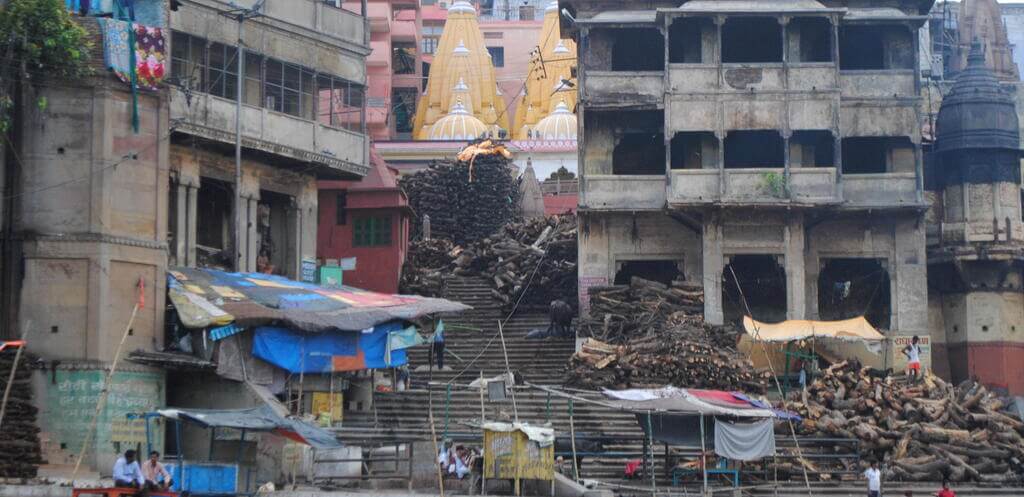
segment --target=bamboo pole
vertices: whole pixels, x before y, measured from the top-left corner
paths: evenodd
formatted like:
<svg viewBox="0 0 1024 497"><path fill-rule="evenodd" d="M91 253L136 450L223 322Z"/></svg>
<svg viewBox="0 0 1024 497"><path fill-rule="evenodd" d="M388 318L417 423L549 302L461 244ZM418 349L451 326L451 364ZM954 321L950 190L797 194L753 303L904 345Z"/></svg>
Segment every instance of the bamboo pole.
<svg viewBox="0 0 1024 497"><path fill-rule="evenodd" d="M103 387L91 420L89 429L85 433L85 438L74 468L71 479L73 482L78 473L83 459L88 448L91 444L97 425L100 412L104 406L109 395L110 383L118 365L123 348L138 312L139 308L144 304L143 296L144 288L144 283L141 277L138 284L139 292L139 298L133 307L128 323L125 328L120 341L116 349L110 369L105 377Z"/></svg>
<svg viewBox="0 0 1024 497"><path fill-rule="evenodd" d="M514 380L510 369L508 356L507 353L506 343L503 334L503 328L501 320L498 320L498 328L502 346L506 368L506 371L513 381L513 385L511 389L512 395L511 393L514 415L514 419L517 424L519 422L517 406L515 393Z"/></svg>
<svg viewBox="0 0 1024 497"><path fill-rule="evenodd" d="M484 434L484 430L483 428L486 423L486 419L484 397L484 391L485 385L483 371L479 371L479 378L480 382L479 389L479 394L481 418L481 428L482 432L481 434L482 440L485 439ZM481 495L486 495L486 466L481 473Z"/></svg>

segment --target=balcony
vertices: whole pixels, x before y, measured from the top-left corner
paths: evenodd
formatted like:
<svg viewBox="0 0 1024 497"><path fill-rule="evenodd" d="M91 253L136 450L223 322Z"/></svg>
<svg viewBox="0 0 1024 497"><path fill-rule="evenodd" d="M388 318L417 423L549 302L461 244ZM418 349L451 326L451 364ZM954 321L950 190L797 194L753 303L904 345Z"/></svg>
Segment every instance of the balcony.
<svg viewBox="0 0 1024 497"><path fill-rule="evenodd" d="M665 177L661 175L593 175L587 174L584 178L585 195L581 198L581 208L596 210L659 210L665 207Z"/></svg>
<svg viewBox="0 0 1024 497"><path fill-rule="evenodd" d="M416 41L417 37L416 27L414 21L406 21L398 20L392 22L391 29L391 34L392 40L399 41Z"/></svg>
<svg viewBox="0 0 1024 497"><path fill-rule="evenodd" d="M677 170L672 171L672 182L668 195L668 204L676 206L707 204L791 205L818 205L837 204L836 187L836 168L794 168L790 170L789 185L785 184L785 174L783 168L761 168ZM719 184L719 175L724 173L724 185ZM719 192L724 186L724 195Z"/></svg>
<svg viewBox="0 0 1024 497"><path fill-rule="evenodd" d="M376 33L388 33L391 29L391 6L387 3L367 2L367 16L369 20L371 32Z"/></svg>
<svg viewBox="0 0 1024 497"><path fill-rule="evenodd" d="M366 65L369 67L388 67L390 66L392 54L390 48L391 46L390 41L385 39L386 40L372 41L370 42L371 52L366 61Z"/></svg>
<svg viewBox="0 0 1024 497"><path fill-rule="evenodd" d="M644 106L653 107L660 107L663 102L664 86L663 81L664 73L659 72L586 71L584 80L588 108L605 107L603 108Z"/></svg>
<svg viewBox="0 0 1024 497"><path fill-rule="evenodd" d="M890 98L915 98L917 94L915 86L914 72L911 68L904 70L845 70L840 72L840 82L843 98L865 98L869 99Z"/></svg>
<svg viewBox="0 0 1024 497"><path fill-rule="evenodd" d="M676 93L704 92L718 89L718 66L714 64L670 64L669 69L669 83L671 92Z"/></svg>
<svg viewBox="0 0 1024 497"><path fill-rule="evenodd" d="M298 117L244 104L242 110L242 144L245 148L313 164L311 172L324 179L347 179L365 176L368 171L368 141L365 135L347 130L330 127ZM171 120L178 121L176 131L212 141L234 145L236 106L234 101L205 94L193 94L191 108L186 105L185 95L179 89L171 89Z"/></svg>
<svg viewBox="0 0 1024 497"><path fill-rule="evenodd" d="M896 207L904 206L915 207L922 205L917 196L917 182L915 173L911 172L900 173L848 174L843 176L843 194L846 206L859 208Z"/></svg>

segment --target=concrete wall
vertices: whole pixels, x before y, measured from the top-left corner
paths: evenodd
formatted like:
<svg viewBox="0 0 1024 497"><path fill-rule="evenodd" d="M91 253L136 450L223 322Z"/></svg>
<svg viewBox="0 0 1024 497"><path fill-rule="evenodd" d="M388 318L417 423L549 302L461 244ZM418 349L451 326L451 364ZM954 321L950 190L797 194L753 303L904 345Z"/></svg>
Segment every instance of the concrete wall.
<svg viewBox="0 0 1024 497"><path fill-rule="evenodd" d="M90 361L62 361L51 369L36 370L32 379L35 401L39 409L38 417L45 459L52 465L73 465L86 441L103 387L109 366ZM90 466L103 476L109 476L117 456L129 449L147 450L145 424L140 420L128 420L125 414L147 412L164 406L164 372L122 363L112 378L104 408L100 410L89 447L85 453L83 468L87 471ZM163 451L163 425L151 424L153 449Z"/></svg>
<svg viewBox="0 0 1024 497"><path fill-rule="evenodd" d="M686 280L700 281L702 274L700 237L663 213L638 213L634 215L622 213L618 214L585 215L580 217L579 258L580 297L581 309L589 308L588 287L606 285L612 283L620 263L632 260L670 260L681 261L680 267Z"/></svg>

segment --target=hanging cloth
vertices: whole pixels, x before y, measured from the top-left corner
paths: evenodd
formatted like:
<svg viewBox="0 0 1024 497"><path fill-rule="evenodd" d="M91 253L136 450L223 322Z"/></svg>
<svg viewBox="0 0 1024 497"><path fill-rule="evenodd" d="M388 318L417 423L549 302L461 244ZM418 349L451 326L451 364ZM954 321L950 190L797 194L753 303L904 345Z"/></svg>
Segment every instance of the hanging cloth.
<svg viewBox="0 0 1024 497"><path fill-rule="evenodd" d="M729 459L741 461L751 461L776 454L776 445L773 427L775 425L771 418L751 423L733 423L716 419L714 431L714 450L716 454Z"/></svg>

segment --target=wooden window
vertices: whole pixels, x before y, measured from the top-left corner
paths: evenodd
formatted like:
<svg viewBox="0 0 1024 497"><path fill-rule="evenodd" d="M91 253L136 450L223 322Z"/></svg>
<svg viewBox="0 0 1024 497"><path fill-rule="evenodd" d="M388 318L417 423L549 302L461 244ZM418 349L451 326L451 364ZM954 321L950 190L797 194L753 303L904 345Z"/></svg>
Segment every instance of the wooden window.
<svg viewBox="0 0 1024 497"><path fill-rule="evenodd" d="M390 216L361 216L354 219L354 225L353 246L361 247L387 246L391 244L391 220Z"/></svg>

